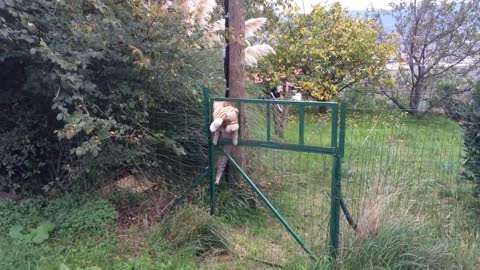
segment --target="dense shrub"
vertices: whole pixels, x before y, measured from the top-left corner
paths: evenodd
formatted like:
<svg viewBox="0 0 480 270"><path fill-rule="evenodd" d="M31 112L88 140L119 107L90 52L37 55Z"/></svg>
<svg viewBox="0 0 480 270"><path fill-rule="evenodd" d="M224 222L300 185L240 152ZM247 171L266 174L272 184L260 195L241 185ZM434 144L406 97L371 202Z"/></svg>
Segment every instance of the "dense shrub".
<svg viewBox="0 0 480 270"><path fill-rule="evenodd" d="M480 198L480 83L478 83L472 97L472 102L467 108L462 122L464 133L464 149L465 159L463 163L464 171L464 176L475 184L475 193L476 197Z"/></svg>
<svg viewBox="0 0 480 270"><path fill-rule="evenodd" d="M207 53L194 50L200 32L182 23L182 14L177 11L160 9L158 4L144 5L143 1L86 0L82 1L13 0L0 2L0 107L0 190L15 192L44 192L59 188L68 189L73 179L93 174L93 179L124 165L169 167L161 161L189 158L189 154L204 155L202 127L200 86L211 80L221 57L213 58ZM151 125L162 120L167 112L175 116L167 121L177 124L175 130L166 125ZM165 158L158 161L158 152ZM153 114L161 111L162 117Z"/></svg>

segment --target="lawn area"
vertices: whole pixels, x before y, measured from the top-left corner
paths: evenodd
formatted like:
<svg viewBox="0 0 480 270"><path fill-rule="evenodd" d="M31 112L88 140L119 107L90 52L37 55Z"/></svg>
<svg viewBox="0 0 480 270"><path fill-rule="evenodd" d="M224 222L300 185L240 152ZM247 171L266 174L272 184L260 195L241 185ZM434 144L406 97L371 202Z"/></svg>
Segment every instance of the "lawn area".
<svg viewBox="0 0 480 270"><path fill-rule="evenodd" d="M333 266L327 259L332 158L324 155L261 149L249 149L249 174L271 200L273 204L304 240L306 245L318 258L319 262L312 262L296 242L269 212L250 198L238 195L224 180L218 189L218 216L209 217L206 189L196 191L193 202L166 216L150 211L156 205L151 197L144 195L120 194L104 197L93 195L69 196L53 199L33 199L21 202L0 201L0 269L265 269L275 269L277 265L289 269L323 269ZM367 235L354 234L342 215L342 255L338 262L339 269L478 269L480 262L478 223L479 209L471 195L471 187L460 178L462 148L461 129L458 124L442 117L436 117L420 120L402 114L390 113L348 112L345 156L342 173L342 193L355 220ZM330 116L307 112L305 127L305 144L326 146L330 141ZM294 114L290 119L283 141L294 143L298 142L298 120ZM260 139L265 130L262 117L251 117L251 135ZM377 218L379 226L372 226L367 216Z"/></svg>

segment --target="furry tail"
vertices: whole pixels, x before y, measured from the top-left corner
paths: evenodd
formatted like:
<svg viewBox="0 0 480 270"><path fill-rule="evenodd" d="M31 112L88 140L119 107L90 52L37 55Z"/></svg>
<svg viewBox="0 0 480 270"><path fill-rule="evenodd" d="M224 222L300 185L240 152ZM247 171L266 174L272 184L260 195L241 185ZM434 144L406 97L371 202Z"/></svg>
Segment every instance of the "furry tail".
<svg viewBox="0 0 480 270"><path fill-rule="evenodd" d="M226 167L226 166L228 159L227 157L222 155L223 156L219 156L217 160L217 168L216 179L215 183L218 184L219 184L220 179L223 174Z"/></svg>

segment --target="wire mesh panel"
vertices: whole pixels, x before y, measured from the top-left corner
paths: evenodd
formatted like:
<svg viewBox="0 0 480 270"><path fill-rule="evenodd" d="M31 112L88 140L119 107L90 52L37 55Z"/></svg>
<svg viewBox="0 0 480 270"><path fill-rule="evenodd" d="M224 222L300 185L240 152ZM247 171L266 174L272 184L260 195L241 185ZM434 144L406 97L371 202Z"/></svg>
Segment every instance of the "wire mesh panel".
<svg viewBox="0 0 480 270"><path fill-rule="evenodd" d="M465 218L459 218L467 208L464 197L471 194L473 188L461 176L462 150L462 132L459 124L442 116L431 116L420 118L393 111L374 112L365 110L349 111L347 121L346 142L342 181L344 196L353 214L359 222L358 226L363 228L370 234L376 233L374 228L365 228L369 226L368 214L380 223L384 221L389 222L393 220L405 222L418 220L437 228L441 233L454 235L461 233ZM351 233L347 226L343 232ZM371 209L375 209L379 213L373 213Z"/></svg>
<svg viewBox="0 0 480 270"><path fill-rule="evenodd" d="M333 157L310 153L300 153L282 150L258 149L249 149L248 154L249 161L248 170L249 174L256 184L288 223L302 239L307 247L315 254L324 255L328 250L328 244L330 209L330 187ZM257 197L257 207L252 218L247 219L244 225L244 229L235 237L239 245L245 248L243 255L256 261L279 265L298 260L310 260L309 256L281 224L278 219ZM222 202L219 202L218 211L222 214Z"/></svg>

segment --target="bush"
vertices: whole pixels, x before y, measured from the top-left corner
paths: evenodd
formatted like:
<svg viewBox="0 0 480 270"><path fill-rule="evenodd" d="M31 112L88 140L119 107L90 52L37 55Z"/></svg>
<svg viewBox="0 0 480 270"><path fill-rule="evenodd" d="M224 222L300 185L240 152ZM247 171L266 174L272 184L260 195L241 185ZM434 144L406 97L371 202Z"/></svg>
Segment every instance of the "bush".
<svg viewBox="0 0 480 270"><path fill-rule="evenodd" d="M145 167L166 168L169 162L174 163L181 159L191 159L205 156L201 99L199 89L208 82L215 82L221 66L221 51L217 63L211 52L201 52L193 49L201 32L182 23L183 15L180 11L159 9L160 1L147 5L140 1L93 0L89 1L12 0L0 2L0 99L0 161L0 190L21 193L42 193L68 190L73 180L88 177L97 179L121 167ZM175 129L159 124L168 122L177 125Z"/></svg>
<svg viewBox="0 0 480 270"><path fill-rule="evenodd" d="M467 108L462 124L464 133L464 149L465 159L463 163L464 170L463 174L465 178L473 182L475 186L474 195L480 199L480 124L480 82L478 82L475 90L472 96L472 102Z"/></svg>
<svg viewBox="0 0 480 270"><path fill-rule="evenodd" d="M60 198L49 200L40 198L21 202L6 201L0 202L0 233L7 233L10 228L14 226L21 226L25 228L34 228L43 222L52 222L55 226L54 235L74 238L86 234L91 236L96 235L104 235L112 226L118 215L114 207L111 203L104 199L81 196L66 195Z"/></svg>

